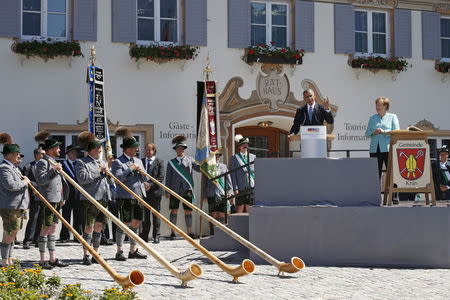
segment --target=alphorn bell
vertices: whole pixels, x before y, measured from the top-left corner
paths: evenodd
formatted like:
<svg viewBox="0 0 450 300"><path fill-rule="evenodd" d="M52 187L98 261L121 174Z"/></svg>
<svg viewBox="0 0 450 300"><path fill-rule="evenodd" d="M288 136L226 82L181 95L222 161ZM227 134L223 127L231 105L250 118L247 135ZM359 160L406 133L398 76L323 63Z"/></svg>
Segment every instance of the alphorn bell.
<svg viewBox="0 0 450 300"><path fill-rule="evenodd" d="M109 171L105 173L112 178L125 190L129 193L136 199L145 207L163 221L173 230L183 237L187 241L196 248L203 254L212 262L218 266L224 271L233 277L232 280L234 282L239 282L239 277L241 277L253 273L255 269L255 265L250 259L245 259L239 266L234 268L225 263L211 253L205 248L195 241L181 229L171 222L146 202L138 195L135 193Z"/></svg>
<svg viewBox="0 0 450 300"><path fill-rule="evenodd" d="M127 277L120 276L112 267L107 264L103 257L98 254L84 239L62 216L39 192L30 182L28 185L32 190L40 199L64 225L73 235L89 252L95 259L115 281L125 290L131 287L142 285L144 281L144 277L143 273L137 270L132 270Z"/></svg>
<svg viewBox="0 0 450 300"><path fill-rule="evenodd" d="M168 261L154 250L142 239L136 234L126 225L117 218L98 202L76 182L67 174L63 170L59 170L60 174L70 183L104 214L108 217L131 238L135 240L145 251L151 255L162 265L174 276L181 280L183 286L187 286L188 282L197 278L203 274L202 270L200 266L196 264L192 264L185 272L181 272L174 266ZM53 165L57 164L52 161L49 162Z"/></svg>
<svg viewBox="0 0 450 300"><path fill-rule="evenodd" d="M241 244L249 249L266 261L275 266L278 270L278 276L285 272L290 273L295 273L299 271L305 267L303 260L298 257L292 257L289 263L279 261L245 239L235 232L206 213L202 210L179 195L153 177L147 173L141 170L140 172L142 175L147 177L183 203L199 213L199 214L218 227Z"/></svg>

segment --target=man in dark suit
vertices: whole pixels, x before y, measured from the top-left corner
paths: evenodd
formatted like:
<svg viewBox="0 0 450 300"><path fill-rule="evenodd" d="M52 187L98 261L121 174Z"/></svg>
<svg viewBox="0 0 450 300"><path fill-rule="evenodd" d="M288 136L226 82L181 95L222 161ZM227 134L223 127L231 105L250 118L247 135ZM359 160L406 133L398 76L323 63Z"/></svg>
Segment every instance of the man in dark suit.
<svg viewBox="0 0 450 300"><path fill-rule="evenodd" d="M450 165L448 161L449 154L449 150L445 144L439 151L439 160L432 163L433 177L435 188L436 199L441 200L450 200L450 191L449 193L450 185Z"/></svg>
<svg viewBox="0 0 450 300"><path fill-rule="evenodd" d="M147 173L162 183L164 180L165 169L164 171L164 161L156 157L157 149L155 145L156 144L148 143L145 148L145 156L142 160L145 170ZM145 201L151 206L159 212L160 212L160 207L161 199L164 193L163 189L156 184L149 181L144 183L147 194ZM145 215L141 230L140 237L148 243L148 240L150 228L152 223L150 217L151 212L145 208ZM153 228L152 232L153 242L156 244L160 242L160 219L153 214Z"/></svg>
<svg viewBox="0 0 450 300"><path fill-rule="evenodd" d="M41 228L41 223L39 217L40 208L40 204L39 199L37 199L34 193L30 189L29 193L30 197L29 215L29 219L27 223L23 243L23 249L30 249L31 243L37 245L39 234L39 228ZM45 151L40 148L36 148L34 151L34 161L31 162L25 165L22 171L23 175L29 178L33 185L37 186L35 177L36 163L45 156ZM38 230L35 229L38 228Z"/></svg>
<svg viewBox="0 0 450 300"><path fill-rule="evenodd" d="M64 218L71 224L78 233L83 234L83 216L80 214L84 211L81 206L80 197L78 190L73 186L69 184L69 196L65 204L62 208L62 214ZM77 181L75 169L76 169L76 161L78 157L79 150L78 146L70 145L66 147L66 155L67 159L63 161L62 165L63 171L69 175L73 180ZM70 238L70 234L67 228L63 226L60 233L60 241L64 243L64 242L68 242ZM74 221L70 222L72 213L73 211L73 220ZM78 241L75 238L74 241Z"/></svg>
<svg viewBox="0 0 450 300"><path fill-rule="evenodd" d="M324 125L324 120L329 124L334 124L334 118L331 112L330 107L329 99L327 97L323 106L319 104L315 101L315 95L313 90L309 89L303 91L303 98L306 103L303 107L298 108L289 135L290 136L298 133L300 129L300 126L320 126Z"/></svg>

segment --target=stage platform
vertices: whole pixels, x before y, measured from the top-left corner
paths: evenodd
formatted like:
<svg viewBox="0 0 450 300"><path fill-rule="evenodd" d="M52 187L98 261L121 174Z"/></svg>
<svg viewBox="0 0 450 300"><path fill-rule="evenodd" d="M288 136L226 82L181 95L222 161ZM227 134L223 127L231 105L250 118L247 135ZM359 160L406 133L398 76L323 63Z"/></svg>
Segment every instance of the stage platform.
<svg viewBox="0 0 450 300"><path fill-rule="evenodd" d="M287 261L294 255L303 259L307 265L322 266L400 267L415 268L450 268L450 209L447 202L441 203L436 207L412 207L413 202L391 207L296 207L290 206L252 207L249 215L230 215L230 227L245 237L247 232L250 241L277 259ZM215 236L201 240L201 244L211 250L224 250L239 251L243 256L251 258L256 263L266 263L257 256L245 249L218 229Z"/></svg>

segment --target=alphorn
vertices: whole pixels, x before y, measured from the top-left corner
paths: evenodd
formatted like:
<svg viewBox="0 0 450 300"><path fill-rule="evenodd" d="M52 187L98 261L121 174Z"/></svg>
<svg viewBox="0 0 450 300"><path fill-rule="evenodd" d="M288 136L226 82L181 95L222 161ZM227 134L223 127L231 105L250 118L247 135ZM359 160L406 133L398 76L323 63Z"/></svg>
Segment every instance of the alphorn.
<svg viewBox="0 0 450 300"><path fill-rule="evenodd" d="M144 281L144 277L143 273L137 270L131 270L127 277L120 276L111 266L109 266L106 262L84 239L62 216L45 198L30 182L28 185L32 190L40 199L64 225L73 235L89 252L95 259L116 282L125 290L131 287L137 286L141 285Z"/></svg>
<svg viewBox="0 0 450 300"><path fill-rule="evenodd" d="M142 239L136 234L126 225L117 218L98 202L87 192L67 174L63 170L59 170L60 174L70 183L104 214L108 217L131 238L135 240L144 250L152 256L162 265L174 276L178 278L182 282L182 286L186 287L188 282L197 278L203 274L202 270L200 266L196 264L192 264L185 272L181 272L174 266L168 261L154 250ZM49 161L54 165L57 163Z"/></svg>
<svg viewBox="0 0 450 300"><path fill-rule="evenodd" d="M263 259L277 268L280 276L283 272L291 273L295 273L299 271L305 267L303 260L298 257L292 257L289 263L283 262L276 259L265 252L261 249L251 243L232 230L209 215L202 210L179 195L153 177L147 173L141 170L140 172L142 175L147 177L183 203L199 213L203 217L218 227L223 231L233 238L238 242L252 251Z"/></svg>
<svg viewBox="0 0 450 300"><path fill-rule="evenodd" d="M109 171L106 171L106 174L112 178L125 190L129 193L136 199L140 202L139 203L149 210L169 226L173 230L183 237L187 241L196 248L212 262L218 266L224 271L233 277L232 280L234 282L239 282L239 277L241 277L253 273L255 269L255 265L250 259L245 259L239 266L234 268L225 263L211 253L205 248L195 241L181 229L171 222L156 210L130 189L122 182Z"/></svg>

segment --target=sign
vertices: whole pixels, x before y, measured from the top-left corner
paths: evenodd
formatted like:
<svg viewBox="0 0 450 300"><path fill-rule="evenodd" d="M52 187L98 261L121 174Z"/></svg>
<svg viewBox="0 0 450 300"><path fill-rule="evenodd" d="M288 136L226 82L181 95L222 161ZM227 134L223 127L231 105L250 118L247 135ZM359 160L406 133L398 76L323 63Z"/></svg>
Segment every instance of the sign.
<svg viewBox="0 0 450 300"><path fill-rule="evenodd" d="M275 110L279 109L277 105L285 102L289 94L290 87L288 79L286 75L280 76L280 72L273 70L266 76L260 73L259 73L257 77L257 93L262 103L268 102L270 109Z"/></svg>
<svg viewBox="0 0 450 300"><path fill-rule="evenodd" d="M393 145L393 181L397 186L399 188L425 188L430 182L430 154L429 145L423 140L401 140Z"/></svg>
<svg viewBox="0 0 450 300"><path fill-rule="evenodd" d="M97 139L103 142L107 138L106 127L105 107L104 98L104 90L103 73L103 69L95 66L90 66L88 70L89 74L89 87L90 95L89 118L89 127L90 131L94 133Z"/></svg>

